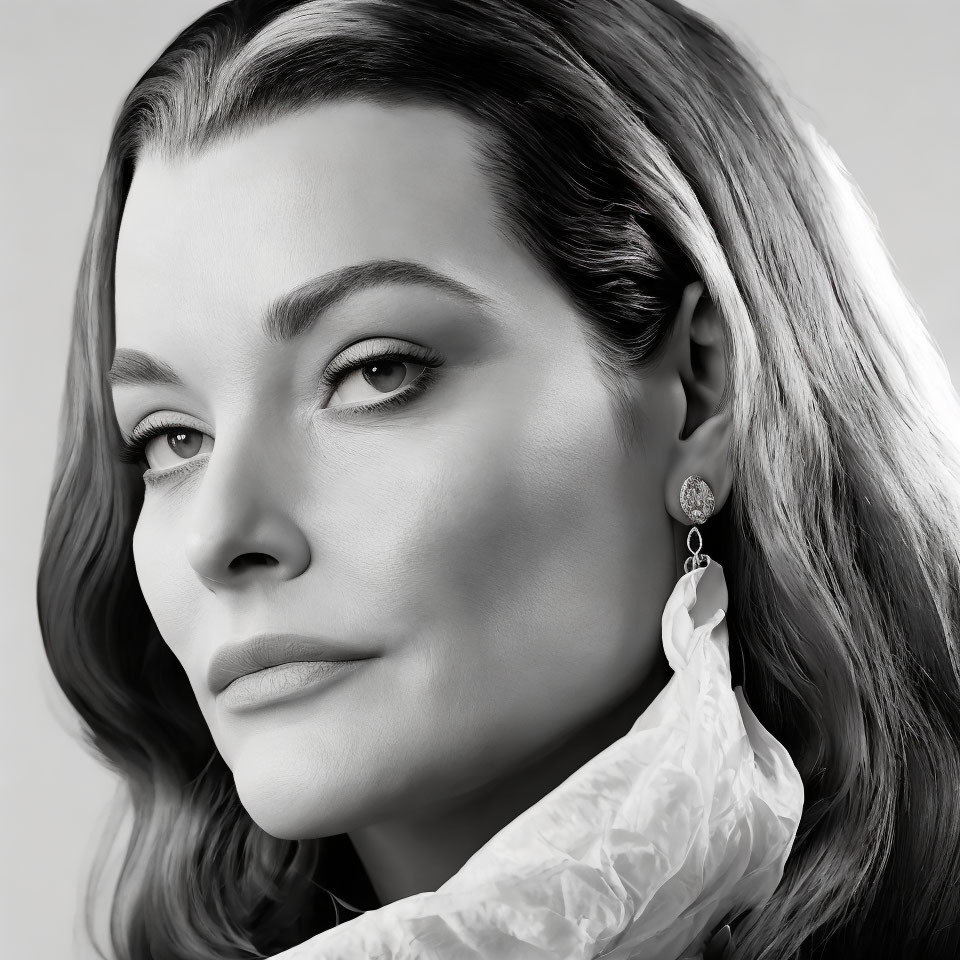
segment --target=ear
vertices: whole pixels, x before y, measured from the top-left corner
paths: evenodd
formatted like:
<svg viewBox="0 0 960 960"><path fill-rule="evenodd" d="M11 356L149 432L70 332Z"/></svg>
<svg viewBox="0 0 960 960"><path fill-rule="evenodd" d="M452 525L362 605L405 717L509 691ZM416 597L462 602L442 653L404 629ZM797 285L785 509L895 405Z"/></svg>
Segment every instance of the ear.
<svg viewBox="0 0 960 960"><path fill-rule="evenodd" d="M685 286L671 339L672 366L686 401L686 415L680 435L675 440L666 471L665 501L669 513L686 527L693 525L680 506L680 491L684 480L691 475L701 476L709 485L715 498L714 514L719 511L728 497L732 484L731 463L731 415L729 403L721 407L721 400L728 381L728 360L727 327L717 307L709 298L701 281L695 281Z"/></svg>

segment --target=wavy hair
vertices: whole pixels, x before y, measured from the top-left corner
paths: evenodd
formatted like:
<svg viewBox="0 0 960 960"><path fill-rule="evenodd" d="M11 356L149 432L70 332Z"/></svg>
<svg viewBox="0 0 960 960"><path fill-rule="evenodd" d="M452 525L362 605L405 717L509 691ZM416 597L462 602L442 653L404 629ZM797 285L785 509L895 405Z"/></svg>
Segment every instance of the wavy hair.
<svg viewBox="0 0 960 960"><path fill-rule="evenodd" d="M530 250L579 306L627 436L641 429L627 421L622 385L657 362L685 284L700 278L727 326L734 485L707 538L730 574L728 619L743 656L740 681L760 721L790 750L806 787L805 813L781 883L767 904L742 918L737 935L738 959L960 955L960 655L960 401L919 311L901 287L867 206L837 157L813 129L796 117L755 66L718 27L673 0L235 0L208 11L178 35L134 85L116 117L79 273L53 483L44 530L36 596L43 639L54 676L82 718L86 742L120 778L132 828L110 902L110 941L119 960L249 959L282 951L338 922L335 899L323 896L323 879L364 896L356 861L338 838L287 840L266 835L244 811L180 665L164 643L141 594L132 560L132 535L144 493L138 471L116 458L119 436L106 379L114 347L113 285L116 243L125 199L140 156L184 157L288 113L340 98L443 105L468 117L483 133L479 160L499 203L501 230ZM115 838L109 827L87 886L88 928L107 849Z"/></svg>

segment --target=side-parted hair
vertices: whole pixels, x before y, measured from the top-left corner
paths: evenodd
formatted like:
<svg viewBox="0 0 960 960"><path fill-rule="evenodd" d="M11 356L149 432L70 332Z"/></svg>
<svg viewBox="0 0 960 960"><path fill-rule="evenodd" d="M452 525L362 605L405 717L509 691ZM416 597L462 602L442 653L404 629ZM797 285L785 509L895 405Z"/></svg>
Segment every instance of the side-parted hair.
<svg viewBox="0 0 960 960"><path fill-rule="evenodd" d="M119 432L106 379L114 348L114 264L122 209L141 154L183 159L291 112L344 98L448 107L477 125L479 165L495 193L501 230L530 250L580 307L627 440L643 429L627 419L624 384L658 362L686 283L699 278L726 321L734 488L705 534L728 573L730 634L742 653L741 681L755 714L791 752L806 787L805 811L781 884L767 904L743 917L737 932L737 960L960 956L960 400L918 310L901 287L868 208L838 158L811 127L797 118L741 50L709 21L672 0L235 0L210 10L178 35L133 87L116 117L79 273L56 463L38 573L37 600L44 645L55 677L83 721L86 742L120 778L132 828L110 904L110 941L117 960L263 957L286 949L337 922L336 906L319 879L343 886L357 864L331 839L284 840L265 834L244 811L182 669L160 635L139 589L131 542L144 492L138 469L117 459ZM107 850L115 838L110 826L87 888L88 926Z"/></svg>

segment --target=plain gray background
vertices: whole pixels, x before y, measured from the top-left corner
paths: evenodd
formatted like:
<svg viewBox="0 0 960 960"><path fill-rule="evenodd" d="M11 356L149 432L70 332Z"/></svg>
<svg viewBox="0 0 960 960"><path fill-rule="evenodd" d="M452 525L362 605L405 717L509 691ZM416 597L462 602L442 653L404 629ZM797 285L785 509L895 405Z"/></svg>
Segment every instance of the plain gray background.
<svg viewBox="0 0 960 960"><path fill-rule="evenodd" d="M83 242L112 123L128 88L176 33L209 6L199 0L36 0L18 4L4 0L0 47L2 162L0 390L4 415L0 508L3 549L0 583L4 628L0 674L0 825L0 951L9 958L92 958L80 926L79 897L115 782L81 747L72 711L49 675L36 618L35 580L44 511L50 485L73 294ZM956 98L960 85L960 59L956 55L960 5L952 0L696 0L690 5L712 16L759 57L766 72L830 141L859 183L876 216L903 281L919 305L951 368L954 384L960 383L960 333L955 322L952 283L960 256L956 171L959 167Z"/></svg>

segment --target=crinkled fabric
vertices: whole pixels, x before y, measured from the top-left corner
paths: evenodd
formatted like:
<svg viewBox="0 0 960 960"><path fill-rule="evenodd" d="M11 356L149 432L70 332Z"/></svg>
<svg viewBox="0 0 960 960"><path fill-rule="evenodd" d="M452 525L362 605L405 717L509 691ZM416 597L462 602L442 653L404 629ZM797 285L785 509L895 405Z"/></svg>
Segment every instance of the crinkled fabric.
<svg viewBox="0 0 960 960"><path fill-rule="evenodd" d="M492 837L439 889L398 900L344 922L274 957L278 960L672 960L699 955L713 930L729 912L759 907L776 889L796 835L803 804L803 783L787 751L758 721L738 688L732 689L726 620L727 593L721 565L714 562L681 575L662 613L662 641L673 675L626 735L608 746Z"/></svg>

